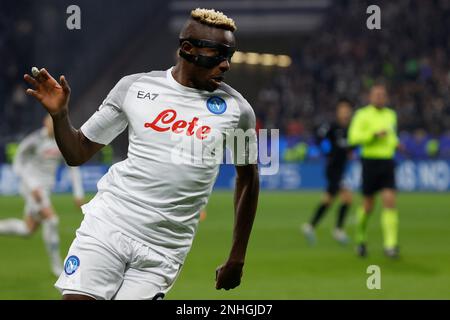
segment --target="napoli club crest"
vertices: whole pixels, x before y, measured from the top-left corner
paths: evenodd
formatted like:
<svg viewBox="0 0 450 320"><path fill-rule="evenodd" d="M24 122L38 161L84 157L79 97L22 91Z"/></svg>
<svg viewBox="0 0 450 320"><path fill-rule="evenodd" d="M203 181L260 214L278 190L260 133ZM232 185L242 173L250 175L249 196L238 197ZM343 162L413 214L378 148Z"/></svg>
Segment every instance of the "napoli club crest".
<svg viewBox="0 0 450 320"><path fill-rule="evenodd" d="M78 257L76 256L70 256L67 260L64 266L64 270L67 275L71 275L76 272L80 265L80 261Z"/></svg>
<svg viewBox="0 0 450 320"><path fill-rule="evenodd" d="M207 106L208 110L214 114L218 114L216 115L222 114L226 111L227 107L225 100L217 96L211 96L207 101Z"/></svg>

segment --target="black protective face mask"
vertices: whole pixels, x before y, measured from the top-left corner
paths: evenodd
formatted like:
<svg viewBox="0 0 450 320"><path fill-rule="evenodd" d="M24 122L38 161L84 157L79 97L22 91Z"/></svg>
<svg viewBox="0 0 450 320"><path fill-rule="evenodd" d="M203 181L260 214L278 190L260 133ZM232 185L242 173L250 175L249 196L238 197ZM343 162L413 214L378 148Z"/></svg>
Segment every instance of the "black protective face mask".
<svg viewBox="0 0 450 320"><path fill-rule="evenodd" d="M222 62L226 60L230 62L236 48L231 46L225 45L221 43L209 40L203 40L188 38L184 38L179 40L180 47L185 40L197 48L213 48L218 51L218 55L212 56L197 55L193 55L184 51L180 49L179 51L179 55L186 60L198 66L210 69L218 65Z"/></svg>

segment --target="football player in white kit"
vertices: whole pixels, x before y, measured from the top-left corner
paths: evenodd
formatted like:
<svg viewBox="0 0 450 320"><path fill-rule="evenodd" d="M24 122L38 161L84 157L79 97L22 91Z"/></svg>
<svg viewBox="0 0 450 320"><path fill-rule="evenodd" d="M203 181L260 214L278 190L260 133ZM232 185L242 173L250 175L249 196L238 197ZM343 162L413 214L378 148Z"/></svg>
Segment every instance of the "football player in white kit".
<svg viewBox="0 0 450 320"><path fill-rule="evenodd" d="M24 219L10 219L0 220L0 235L14 235L26 237L35 232L41 223L43 227L43 238L50 260L52 272L58 277L62 271L62 262L59 249L58 217L50 201L50 192L53 187L57 168L62 160L62 156L55 141L54 137L52 120L50 116L46 116L44 120L44 127L30 134L20 143L13 162L13 170L20 178L20 192L25 200ZM77 167L72 167L70 171L73 185L73 189L75 204L79 207L83 204L84 192L79 171Z"/></svg>
<svg viewBox="0 0 450 320"><path fill-rule="evenodd" d="M165 71L155 71L127 76L119 81L90 119L78 130L72 127L68 116L69 86L63 75L58 82L43 68L35 78L25 74L25 79L33 88L26 92L40 101L53 118L56 140L68 164L77 166L83 163L104 146L108 144L128 126L129 146L127 159L113 165L98 183L98 194L83 207L84 219L68 252L63 272L55 285L66 300L97 299L160 299L170 289L179 273L193 240L197 227L201 210L206 204L219 170L219 163L212 161L213 153L209 154L204 149L182 157L192 157L194 161L174 161L174 150L199 142L208 150L214 142L213 134L228 136L231 129L247 133L246 145L232 147L234 159L246 159L235 163L237 174L234 201L235 219L231 250L227 259L216 271L216 288L228 290L236 287L240 284L247 246L256 211L259 189L256 149L255 115L250 105L239 93L223 82L224 75L230 68L231 58L235 50L234 21L216 10L195 9L180 33L179 57L175 66Z"/></svg>

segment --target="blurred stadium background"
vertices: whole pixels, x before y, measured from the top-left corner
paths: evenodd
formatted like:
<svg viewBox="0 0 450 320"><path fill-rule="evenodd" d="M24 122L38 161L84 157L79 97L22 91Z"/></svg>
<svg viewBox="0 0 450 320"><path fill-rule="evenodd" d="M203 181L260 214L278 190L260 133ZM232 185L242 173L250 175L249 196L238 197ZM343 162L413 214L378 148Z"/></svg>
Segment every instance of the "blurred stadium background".
<svg viewBox="0 0 450 320"><path fill-rule="evenodd" d="M201 224L193 247L180 278L167 298L305 299L450 298L450 258L448 251L450 236L450 33L450 0L346 1L316 0L181 1L57 0L21 0L0 2L0 160L0 218L22 215L23 200L17 194L17 180L10 167L17 145L25 135L40 127L44 113L42 107L24 95L25 84L21 78L32 66L45 67L54 75L65 74L72 88L71 116L75 125L80 126L95 110L115 83L124 75L145 71L166 69L175 63L178 31L192 7L217 8L236 20L239 51L226 81L243 94L255 109L258 128L280 129L280 169L277 175L260 177L263 190L252 237L242 287L232 292L215 292L214 287L214 269L226 257L231 239L233 167L223 166L208 208L208 218ZM406 151L398 154L397 182L400 190L399 205L401 216L400 239L403 258L396 262L383 258L377 217L371 224L371 256L366 260L357 260L352 246L340 247L331 240L332 212L320 228L318 245L313 248L307 246L298 228L309 216L319 198L324 179L322 173L323 153L312 137L316 126L333 118L335 101L344 96L361 106L367 103L366 94L369 86L379 79L387 83L390 93L390 105L398 112L399 134ZM39 234L31 240L0 237L0 299L58 299ZM66 252L82 217L67 194L70 190L67 171L60 168L53 198L61 219L62 251ZM95 183L110 164L125 158L127 149L127 135L123 134L81 169L86 191L95 192ZM382 290L368 290L366 269L369 264L378 264L382 271ZM381 30L368 30L366 9L372 3L381 7ZM66 7L76 3L81 9L81 30L68 30ZM347 175L348 181L356 191L360 182L360 168L356 158ZM353 227L351 217L348 226L350 233Z"/></svg>

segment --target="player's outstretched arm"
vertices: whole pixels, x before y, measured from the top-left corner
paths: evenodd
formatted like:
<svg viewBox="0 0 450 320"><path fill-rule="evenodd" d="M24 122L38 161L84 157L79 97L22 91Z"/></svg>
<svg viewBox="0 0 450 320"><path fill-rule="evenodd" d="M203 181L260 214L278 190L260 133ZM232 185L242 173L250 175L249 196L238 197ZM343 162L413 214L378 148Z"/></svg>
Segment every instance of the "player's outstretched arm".
<svg viewBox="0 0 450 320"><path fill-rule="evenodd" d="M69 166L77 166L82 164L88 160L99 150L103 147L103 145L93 142L86 138L80 130L76 130L70 123L68 106L70 98L70 87L64 76L60 76L59 83L43 68L39 71L33 70L33 77L28 74L24 74L24 79L33 87L26 90L27 94L32 96L39 101L52 117L54 126L55 139L62 154Z"/></svg>
<svg viewBox="0 0 450 320"><path fill-rule="evenodd" d="M237 175L234 201L235 213L235 219L233 235L233 242L229 257L225 263L216 270L216 289L223 289L227 290L235 288L240 284L247 246L256 212L259 192L259 177L256 163L243 166L236 166Z"/></svg>

